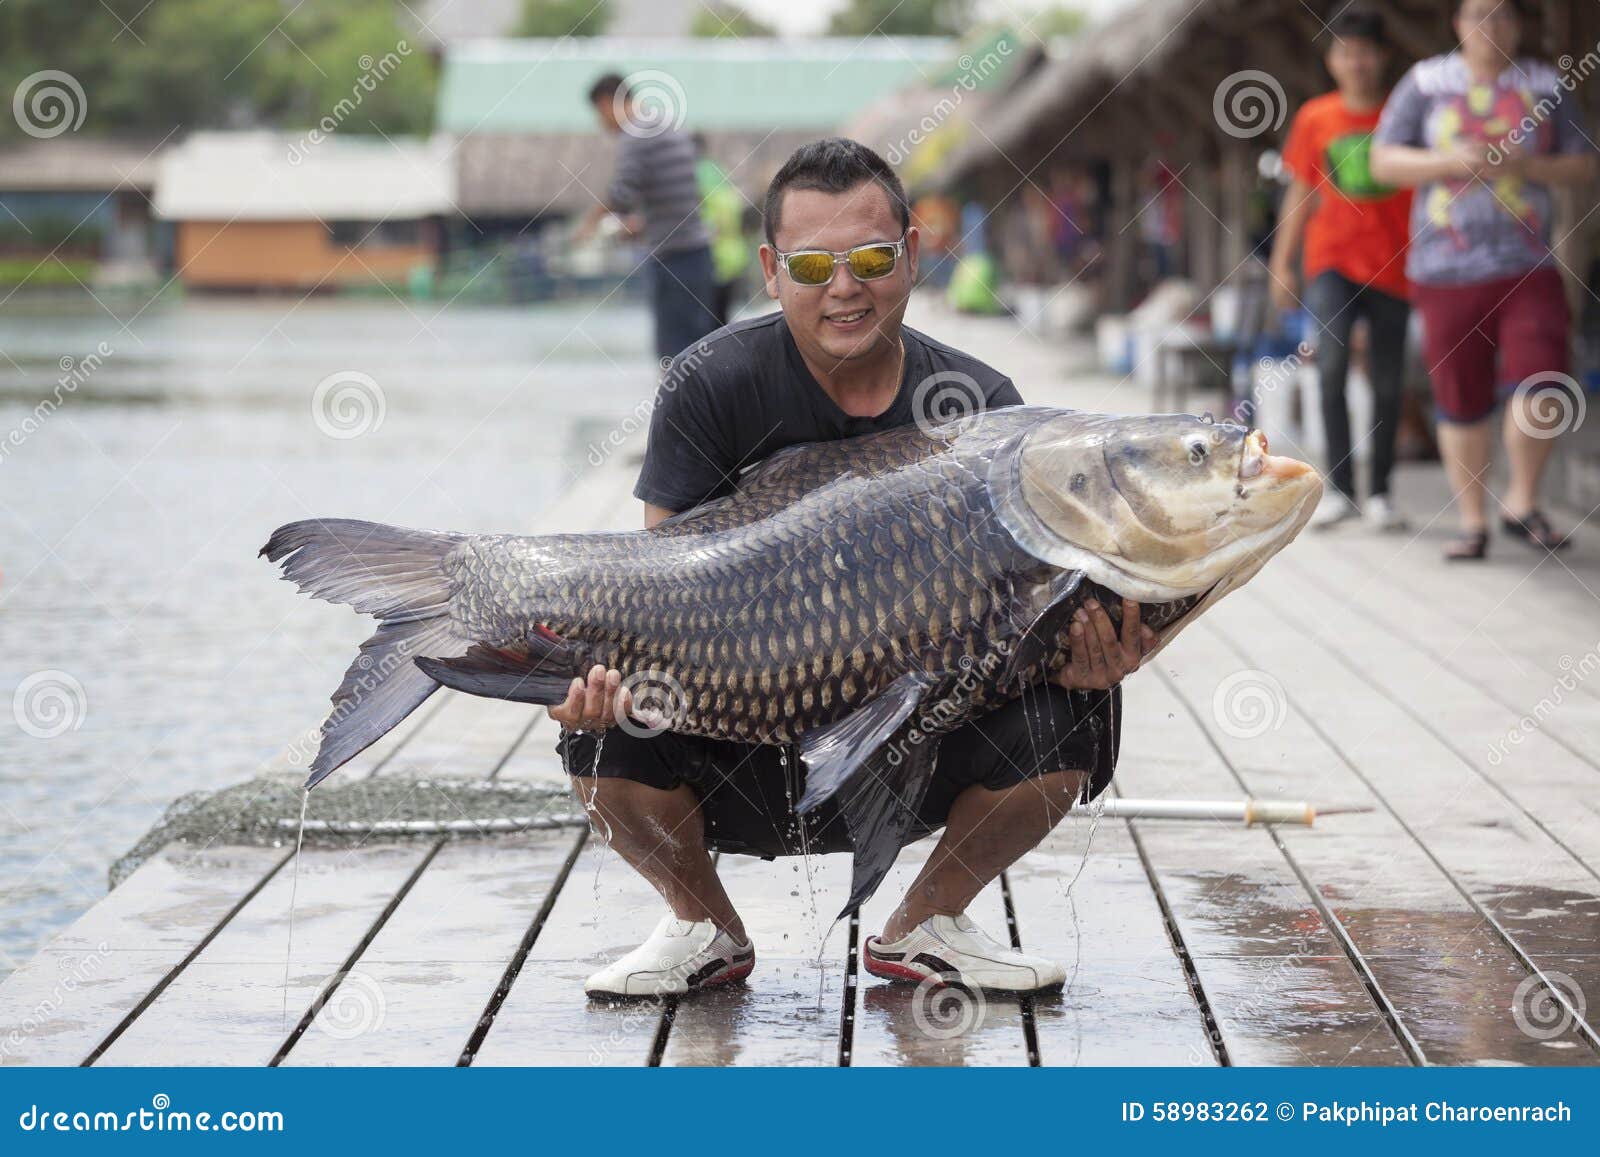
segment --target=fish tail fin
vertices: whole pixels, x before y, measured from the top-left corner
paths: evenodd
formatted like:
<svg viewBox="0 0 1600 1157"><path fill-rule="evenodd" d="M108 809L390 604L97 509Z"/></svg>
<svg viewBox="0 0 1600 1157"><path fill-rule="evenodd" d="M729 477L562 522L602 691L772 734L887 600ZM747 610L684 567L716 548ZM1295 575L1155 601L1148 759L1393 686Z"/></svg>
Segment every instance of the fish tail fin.
<svg viewBox="0 0 1600 1157"><path fill-rule="evenodd" d="M303 592L330 602L344 603L380 619L378 630L365 641L332 698L333 710L322 724L320 745L305 786L311 788L397 725L441 685L412 661L421 656L450 657L462 654L471 643L454 633L449 616L450 584L442 559L467 536L344 519L318 519L290 523L276 529L260 552Z"/></svg>

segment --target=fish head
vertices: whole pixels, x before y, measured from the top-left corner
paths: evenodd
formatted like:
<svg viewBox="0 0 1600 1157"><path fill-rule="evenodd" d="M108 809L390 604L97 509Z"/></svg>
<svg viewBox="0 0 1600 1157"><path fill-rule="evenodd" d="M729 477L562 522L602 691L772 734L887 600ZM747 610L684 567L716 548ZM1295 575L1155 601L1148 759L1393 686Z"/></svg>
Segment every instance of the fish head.
<svg viewBox="0 0 1600 1157"><path fill-rule="evenodd" d="M1322 494L1322 479L1307 463L1269 453L1266 435L1243 425L1188 415L1122 416L1065 412L1042 422L1021 438L1008 479L1010 492L997 498L1002 519L1026 549L1048 562L1080 570L1115 593L1147 603L1192 599L1193 606L1173 628L1248 579L1304 527ZM1163 643L1176 631L1168 627Z"/></svg>

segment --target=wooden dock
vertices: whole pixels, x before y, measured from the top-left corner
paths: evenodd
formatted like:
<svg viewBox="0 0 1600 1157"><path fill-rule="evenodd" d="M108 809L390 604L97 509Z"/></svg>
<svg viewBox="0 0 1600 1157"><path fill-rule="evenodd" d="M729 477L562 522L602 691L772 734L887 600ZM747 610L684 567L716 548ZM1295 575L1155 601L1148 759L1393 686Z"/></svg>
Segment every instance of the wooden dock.
<svg viewBox="0 0 1600 1157"><path fill-rule="evenodd" d="M301 853L290 971L284 974L293 868L290 848L168 846L0 985L0 1063L36 1065L1124 1065L1600 1064L1600 536L1586 528L1570 558L1545 559L1500 538L1486 567L1448 567L1437 559L1447 517L1411 536L1307 535L1130 681L1116 791L1131 797L1298 799L1365 810L1324 816L1314 827L1248 828L1216 822L1072 819L979 898L971 915L991 932L1067 962L1071 979L1059 997L944 1004L859 973L855 946L880 923L932 840L911 847L859 922L829 924L848 888L844 857L769 862L724 855L719 866L758 948L748 983L684 1000L613 1005L586 1001L581 977L642 939L665 909L646 885L589 833L569 830L468 841L382 843ZM447 775L561 781L544 711L443 692L340 776ZM940 336L1011 370L1030 399L1121 411L1140 408L1124 388L1064 383L1050 352L990 321ZM631 466L617 462L585 480L594 525L636 525ZM1445 504L1436 468L1402 473L1407 509L1427 520Z"/></svg>

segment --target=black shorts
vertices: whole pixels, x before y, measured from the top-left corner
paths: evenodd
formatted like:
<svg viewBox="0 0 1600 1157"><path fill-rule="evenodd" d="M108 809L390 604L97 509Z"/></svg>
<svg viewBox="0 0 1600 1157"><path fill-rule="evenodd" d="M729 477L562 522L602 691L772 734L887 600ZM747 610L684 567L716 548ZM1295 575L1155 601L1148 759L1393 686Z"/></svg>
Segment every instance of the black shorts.
<svg viewBox="0 0 1600 1157"><path fill-rule="evenodd" d="M805 772L794 748L709 739L669 732L643 738L613 727L604 733L597 762L595 733L563 731L555 747L570 775L623 778L667 791L687 782L700 800L708 848L770 859L779 856L852 850L836 801L826 801L805 817L804 840L792 807L804 792ZM955 796L973 784L997 791L1042 775L1065 770L1089 772L1082 798L1085 802L1101 794L1112 781L1120 736L1120 687L1107 692L1071 692L1046 684L939 738L934 776L921 803L911 838L918 839L944 826Z"/></svg>

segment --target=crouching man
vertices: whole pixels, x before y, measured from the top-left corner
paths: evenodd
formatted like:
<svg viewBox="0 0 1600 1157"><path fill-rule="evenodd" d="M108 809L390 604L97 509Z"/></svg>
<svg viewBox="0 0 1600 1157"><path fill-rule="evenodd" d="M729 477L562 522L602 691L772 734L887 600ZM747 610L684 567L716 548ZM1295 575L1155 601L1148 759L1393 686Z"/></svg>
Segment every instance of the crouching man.
<svg viewBox="0 0 1600 1157"><path fill-rule="evenodd" d="M646 526L732 491L740 470L791 444L847 438L928 420L915 407L940 391L917 388L928 380L974 382L987 409L1022 403L1014 384L998 371L901 323L916 276L918 238L900 181L882 158L857 142L832 138L804 146L776 173L765 198L765 242L760 253L766 289L782 311L722 328L676 358L660 388L636 495L644 502ZM944 829L935 849L882 930L865 941L861 963L871 975L916 982L935 975L970 987L1026 992L1058 987L1066 976L1059 963L1012 949L973 924L964 911L981 890L1043 838L1075 803L1098 796L1113 777L1119 738L1120 683L1156 642L1129 601L1118 633L1105 609L1091 603L1071 628L1072 660L1054 683L1044 685L939 738L935 775L918 809L912 839ZM851 850L837 803L828 800L801 819L792 808L805 789L805 768L792 750L669 733L644 737L616 727L621 675L596 666L550 714L564 727L557 748L598 833L658 891L671 910L641 946L587 978L590 996L672 995L745 977L755 967L755 949L712 864L711 850L765 857Z"/></svg>

